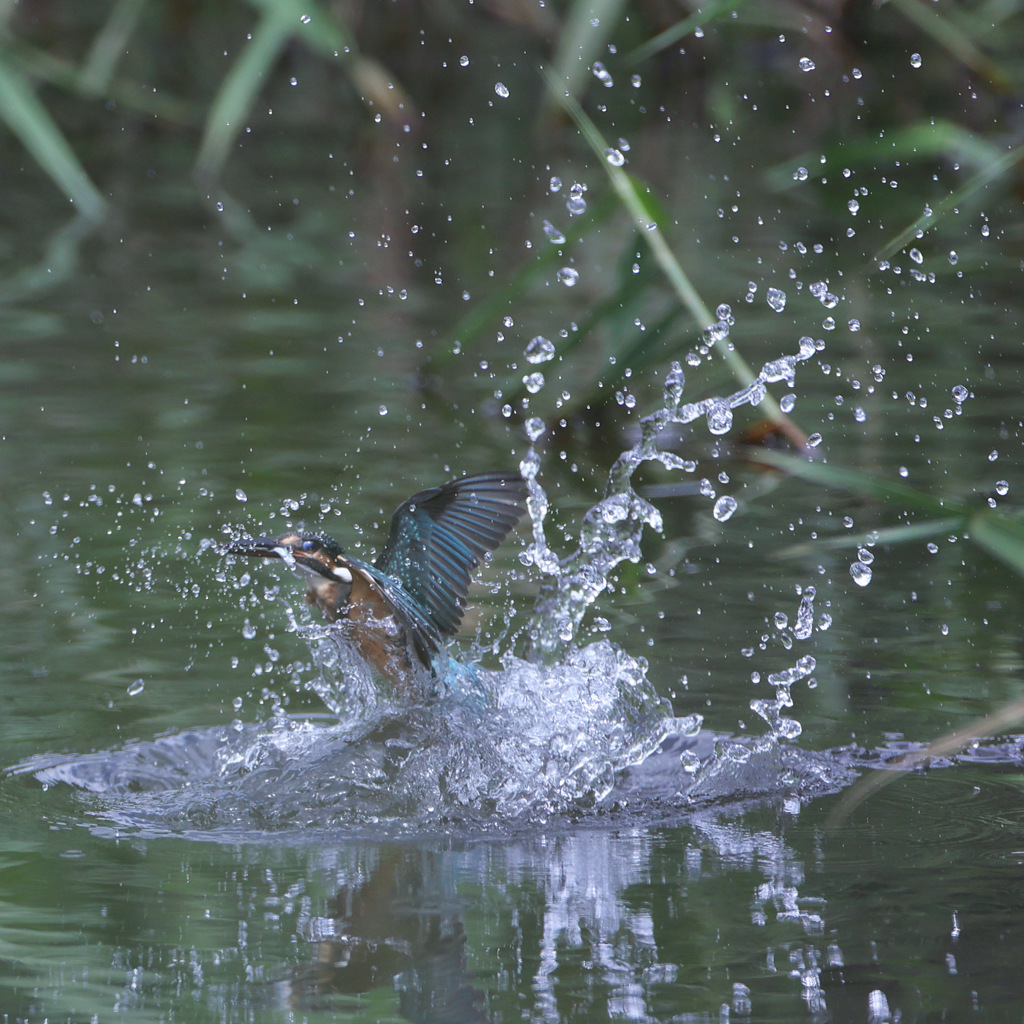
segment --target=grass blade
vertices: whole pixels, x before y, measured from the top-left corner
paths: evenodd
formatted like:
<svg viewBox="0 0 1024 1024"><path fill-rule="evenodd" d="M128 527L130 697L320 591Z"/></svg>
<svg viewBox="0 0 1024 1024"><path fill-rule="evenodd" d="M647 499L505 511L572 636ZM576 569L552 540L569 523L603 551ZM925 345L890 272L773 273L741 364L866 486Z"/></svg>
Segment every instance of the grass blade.
<svg viewBox="0 0 1024 1024"><path fill-rule="evenodd" d="M25 78L12 67L5 54L0 53L0 117L64 194L70 199L81 216L92 222L101 221L107 204L80 163L71 146Z"/></svg>
<svg viewBox="0 0 1024 1024"><path fill-rule="evenodd" d="M650 189L607 159L613 151L577 101L562 89L551 75L542 71L546 86L573 121L602 164L621 203L629 213L680 301L703 331L718 320L707 307L672 251L658 223ZM769 417L782 428L796 445L806 448L806 438L781 410L773 397L767 393L761 403ZM718 350L736 379L744 388L752 383L756 375L734 346L720 346Z"/></svg>
<svg viewBox="0 0 1024 1024"><path fill-rule="evenodd" d="M962 503L938 498L904 484L890 481L858 469L815 461L771 449L752 447L743 453L743 458L764 465L768 465L811 483L846 490L863 497L875 499L901 512L913 512L938 518L966 518L970 510Z"/></svg>
<svg viewBox="0 0 1024 1024"><path fill-rule="evenodd" d="M212 182L218 179L231 146L266 77L286 44L298 27L298 21L287 6L282 9L264 11L250 40L222 82L208 113L202 142L195 166L196 176L201 182Z"/></svg>

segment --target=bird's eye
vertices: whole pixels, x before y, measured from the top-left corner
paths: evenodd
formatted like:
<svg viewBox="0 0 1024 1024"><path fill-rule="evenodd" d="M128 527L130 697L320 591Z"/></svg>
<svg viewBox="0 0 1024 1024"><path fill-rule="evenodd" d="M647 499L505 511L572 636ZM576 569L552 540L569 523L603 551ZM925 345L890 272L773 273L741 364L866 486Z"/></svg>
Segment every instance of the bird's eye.
<svg viewBox="0 0 1024 1024"><path fill-rule="evenodd" d="M301 548L304 552L311 553L317 551L321 546L319 541L312 539L306 539L301 543Z"/></svg>

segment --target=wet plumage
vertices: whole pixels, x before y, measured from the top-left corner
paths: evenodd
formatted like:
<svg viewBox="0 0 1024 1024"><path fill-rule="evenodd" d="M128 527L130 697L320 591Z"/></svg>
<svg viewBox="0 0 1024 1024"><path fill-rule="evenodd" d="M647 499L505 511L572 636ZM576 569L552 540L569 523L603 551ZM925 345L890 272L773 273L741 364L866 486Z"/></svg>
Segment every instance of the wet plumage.
<svg viewBox="0 0 1024 1024"><path fill-rule="evenodd" d="M238 541L227 548L230 553L279 559L308 577L307 600L321 609L330 623L345 623L345 632L355 644L361 655L400 691L410 691L415 675L424 670L434 679L445 672L448 661L444 643L458 630L465 610L471 574L487 553L497 548L524 513L528 487L519 473L497 472L466 477L416 493L396 509L385 546L373 564L347 555L338 543L325 535L291 532L281 536Z"/></svg>

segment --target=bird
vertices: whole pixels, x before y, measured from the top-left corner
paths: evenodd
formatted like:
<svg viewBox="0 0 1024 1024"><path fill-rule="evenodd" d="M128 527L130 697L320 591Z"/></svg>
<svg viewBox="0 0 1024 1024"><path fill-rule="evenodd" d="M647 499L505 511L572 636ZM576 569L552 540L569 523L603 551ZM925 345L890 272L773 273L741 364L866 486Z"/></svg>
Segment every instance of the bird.
<svg viewBox="0 0 1024 1024"><path fill-rule="evenodd" d="M314 604L399 695L415 696L425 683L431 693L455 679L475 676L473 672L447 655L447 640L457 632L464 614L471 574L485 556L499 546L525 512L528 487L521 473L497 471L467 476L418 492L396 508L384 548L372 564L346 554L341 544L325 534L293 531L274 537L240 538L226 548L228 554L278 559L307 579L306 603Z"/></svg>

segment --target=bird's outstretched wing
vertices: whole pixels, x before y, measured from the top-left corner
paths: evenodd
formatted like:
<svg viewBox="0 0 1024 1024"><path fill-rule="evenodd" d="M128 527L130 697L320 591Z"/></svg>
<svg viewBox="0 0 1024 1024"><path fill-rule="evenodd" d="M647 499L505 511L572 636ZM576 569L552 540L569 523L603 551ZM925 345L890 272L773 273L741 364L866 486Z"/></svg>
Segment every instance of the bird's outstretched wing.
<svg viewBox="0 0 1024 1024"><path fill-rule="evenodd" d="M481 561L486 553L498 547L525 511L527 485L518 472L498 472L470 476L419 492L402 504L395 513L387 543L374 565L384 574L396 580L407 593L415 599L438 631L446 636L457 632L465 608L471 572Z"/></svg>

